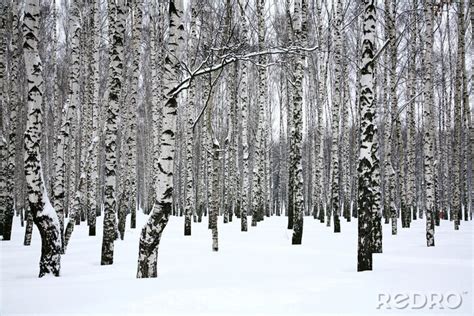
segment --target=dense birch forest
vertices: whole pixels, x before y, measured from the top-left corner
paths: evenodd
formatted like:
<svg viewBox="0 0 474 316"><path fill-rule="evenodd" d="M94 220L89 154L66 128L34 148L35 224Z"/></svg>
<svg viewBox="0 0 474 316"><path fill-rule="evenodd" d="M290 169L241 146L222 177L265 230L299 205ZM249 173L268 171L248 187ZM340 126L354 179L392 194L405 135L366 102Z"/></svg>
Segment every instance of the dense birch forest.
<svg viewBox="0 0 474 316"><path fill-rule="evenodd" d="M101 253L95 254L100 265L113 265L117 247L131 229L140 231L137 257L136 278L150 278L159 276L159 245L171 217L183 217L181 233L192 240L195 227L202 224L209 229L209 252L222 250L220 228L235 222L242 235L257 229L272 216L286 219L281 231L289 231L291 244L305 246L305 224L311 220L329 228L328 234L342 234L351 225L358 227L358 245L354 252L354 271L378 269L372 262L373 253L384 253L382 228L387 224L393 236L410 228L414 221L422 221L427 229L417 237L429 247L435 247L439 223L449 221L453 235L473 217L473 108L474 2L462 0L362 0L358 1L340 0L159 0L1 0L0 7L0 234L8 244L13 230L21 228L25 246L30 246L34 229L41 237L40 275L61 276L61 259L67 256L80 225L86 225L88 235L101 245ZM145 217L144 226L137 226L137 217Z"/></svg>

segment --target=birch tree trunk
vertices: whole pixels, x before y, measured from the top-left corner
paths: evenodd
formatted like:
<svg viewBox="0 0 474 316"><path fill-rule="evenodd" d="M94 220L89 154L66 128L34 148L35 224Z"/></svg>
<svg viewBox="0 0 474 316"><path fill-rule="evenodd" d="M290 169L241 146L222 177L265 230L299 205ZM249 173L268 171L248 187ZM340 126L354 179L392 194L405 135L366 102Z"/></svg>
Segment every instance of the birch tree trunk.
<svg viewBox="0 0 474 316"><path fill-rule="evenodd" d="M416 187L415 179L416 139L415 105L416 81L416 60L417 36L417 18L415 14L413 14L412 24L412 30L410 34L408 75L409 95L409 103L407 106L407 179L406 198L408 217L412 212L416 215L415 191ZM413 9L416 10L418 5L417 0L413 0ZM408 219L408 228L410 225L410 219Z"/></svg>
<svg viewBox="0 0 474 316"><path fill-rule="evenodd" d="M465 29L466 31L464 16L464 1L460 1L459 4L458 14L459 18L458 27L458 32L459 36L458 41L459 58L461 59L462 94L462 131L463 131L461 155L461 162L463 166L463 170L461 170L461 187L463 192L464 192L461 204L461 210L463 210L463 216L465 221L468 221L471 196L471 183L469 180L469 173L467 168L471 165L473 152L471 151L472 145L469 141L470 139L471 115L469 100L469 92L467 84L466 62L465 55Z"/></svg>
<svg viewBox="0 0 474 316"><path fill-rule="evenodd" d="M24 9L25 13L22 27L24 40L23 45L24 59L28 84L28 109L27 122L24 140L25 144L25 173L27 185L29 206L34 222L40 233L42 243L41 252L39 277L49 274L59 277L60 271L61 246L60 227L58 217L50 203L44 185L40 154L40 142L42 134L42 91L43 87L42 66L38 51L38 37L40 13L40 4L38 0L27 0Z"/></svg>
<svg viewBox="0 0 474 316"><path fill-rule="evenodd" d="M360 147L358 169L359 174L358 185L358 259L357 271L372 270L373 230L373 213L379 211L375 202L376 198L375 194L379 185L376 180L379 166L378 159L376 151L377 147L373 140L376 133L375 117L374 86L375 81L374 70L374 61L376 37L376 7L375 0L363 0L363 28L362 51L360 56L361 70L359 102L361 119L360 128Z"/></svg>
<svg viewBox="0 0 474 316"><path fill-rule="evenodd" d="M101 265L108 265L113 264L114 242L117 236L116 199L116 191L117 181L116 177L117 167L117 123L120 105L123 81L122 71L123 67L123 38L125 18L125 6L123 0L119 0L115 3L109 3L109 37L111 41L110 53L109 76L109 96L105 129L105 186L104 209L104 223L102 247Z"/></svg>
<svg viewBox="0 0 474 316"><path fill-rule="evenodd" d="M19 27L19 18L17 1L13 1L11 6L12 14L12 38L10 50L11 50L10 79L11 82L9 94L10 105L9 128L8 138L6 144L7 148L8 158L3 158L7 161L5 170L6 174L6 193L4 205L3 232L3 240L11 240L12 223L14 214L15 194L14 188L15 188L16 150L18 124L17 114L20 107L20 92L19 87L20 83L19 78L19 67L20 51L18 45L20 44Z"/></svg>
<svg viewBox="0 0 474 316"><path fill-rule="evenodd" d="M463 13L464 1L460 0L458 8L458 43L455 75L454 92L454 133L452 149L453 157L453 198L452 211L454 222L454 229L459 230L461 211L462 213L462 197L463 185L461 171L463 162L462 157L462 99L462 76L464 64L463 59L462 52L464 49L464 36L463 31L464 17Z"/></svg>
<svg viewBox="0 0 474 316"><path fill-rule="evenodd" d="M143 1L141 0L134 0L132 9L133 19L133 28L132 32L133 44L133 69L131 87L131 103L129 109L128 117L130 129L129 135L127 139L128 149L128 158L129 164L128 175L130 188L129 189L129 206L131 213L130 228L136 228L136 214L138 206L137 199L137 118L137 112L139 93L139 78L140 74L141 50L142 11Z"/></svg>
<svg viewBox="0 0 474 316"><path fill-rule="evenodd" d="M295 86L293 98L293 113L292 140L293 144L291 148L293 152L290 168L293 168L294 178L294 194L293 192L294 201L288 203L294 203L293 212L293 231L292 244L301 244L303 231L304 201L303 173L302 166L302 145L303 115L302 111L303 103L303 87L304 67L305 59L304 55L298 55L296 63L295 76ZM296 38L300 45L305 47L306 35L306 0L296 0L294 10L295 22L294 27Z"/></svg>
<svg viewBox="0 0 474 316"><path fill-rule="evenodd" d="M8 8L9 10L10 3L2 2L0 5L0 131L2 136L4 132L4 112L6 112L6 97L5 93L7 88L5 77L7 76L6 68L7 64L7 49L8 45L7 40L7 28L9 13ZM2 228L3 222L1 217L0 219L0 234L2 234ZM2 158L6 156L2 151ZM6 180L3 177L2 181ZM4 150L4 147L1 148ZM0 202L3 203L3 200ZM4 146L4 144L1 145Z"/></svg>
<svg viewBox="0 0 474 316"><path fill-rule="evenodd" d="M89 79L91 92L90 107L92 110L92 139L98 142L100 133L99 114L99 56L100 34L99 28L100 18L100 0L94 0L92 3L92 21L91 25L92 35L90 69L91 78ZM98 197L97 193L99 177L98 176L98 154L99 150L97 145L92 151L90 165L90 182L88 188L88 199L90 203L88 215L89 236L96 236L96 216L101 206L97 201Z"/></svg>
<svg viewBox="0 0 474 316"><path fill-rule="evenodd" d="M241 74L240 93L241 109L242 131L242 142L243 160L242 187L241 220L241 231L247 231L248 226L247 221L247 213L249 206L249 199L248 195L249 191L249 156L248 133L248 122L249 118L248 111L249 104L248 93L248 67L246 63L242 61L241 66ZM242 4L240 13L242 38L243 43L248 43L248 24L244 6Z"/></svg>
<svg viewBox="0 0 474 316"><path fill-rule="evenodd" d="M392 236L397 234L398 205L397 201L398 167L398 156L397 158L398 148L397 143L400 136L400 120L398 116L397 77L397 51L396 28L395 18L396 18L396 0L391 0L390 5L388 21L389 39L390 71L389 69L390 77L389 97L390 103L390 133L389 142L390 149L387 164L388 164L389 180L389 189L390 213L392 228Z"/></svg>
<svg viewBox="0 0 474 316"><path fill-rule="evenodd" d="M318 216L321 223L324 223L325 206L323 202L322 190L324 181L323 180L324 149L324 137L323 122L324 124L323 115L323 103L325 102L327 89L326 84L326 70L323 59L320 54L317 54L318 80L318 96L317 105L318 117L317 132L318 138L316 141L317 145L315 155L315 182L315 201L317 204L317 208L314 212L318 212ZM317 9L317 29L319 41L318 42L321 47L323 43L321 7L322 4L318 0Z"/></svg>
<svg viewBox="0 0 474 316"><path fill-rule="evenodd" d="M334 71L334 87L335 91L332 104L332 136L331 159L331 210L334 220L334 233L340 232L340 221L339 217L340 207L339 194L340 196L339 177L339 125L340 117L339 110L341 106L342 83L341 68L341 62L342 38L341 34L342 22L342 1L338 0L337 3L336 16L335 39L334 60L335 64Z"/></svg>
<svg viewBox="0 0 474 316"><path fill-rule="evenodd" d="M86 200L87 196L84 193L86 189L85 187L87 183L87 176L90 172L90 165L92 153L98 140L97 138L92 138L84 160L81 161L81 174L79 180L77 191L75 193L74 197L73 206L71 210L68 223L65 232L64 240L63 245L63 253L65 253L75 225L76 218L80 215L81 209L87 207Z"/></svg>
<svg viewBox="0 0 474 316"><path fill-rule="evenodd" d="M266 63L266 59L263 55L259 56L258 81L258 122L256 128L256 133L253 168L253 179L254 185L252 209L252 226L256 226L258 221L263 220L264 208L264 189L264 165L265 155L262 146L264 143L265 133L267 130L265 125L264 111L266 99L266 69L263 65ZM263 51L265 40L265 22L264 18L265 0L257 0L257 17L258 39L258 47L259 51Z"/></svg>
<svg viewBox="0 0 474 316"><path fill-rule="evenodd" d="M173 166L175 154L175 141L177 109L177 98L174 93L173 89L177 82L180 64L177 56L180 51L183 40L184 30L182 18L183 12L183 7L182 0L171 0L169 4L169 27L168 48L165 59L163 89L163 95L165 102L163 109L163 122L161 134L161 150L159 160L158 169L153 172L158 172L158 176L156 186L156 199L151 214L147 223L142 230L139 245L138 265L137 272L137 278L142 278L157 277L157 262L158 248L162 233L168 222L172 207L173 181Z"/></svg>
<svg viewBox="0 0 474 316"><path fill-rule="evenodd" d="M433 74L432 55L433 57L433 22L434 18L433 9L433 0L429 0L425 5L424 12L426 29L425 42L424 67L425 65L423 92L425 102L423 107L424 127L423 129L424 133L423 145L424 159L424 171L426 191L425 211L426 219L426 238L428 247L435 245L434 238L434 221L433 217L434 203L434 159L433 155L434 147L434 117L433 113L434 105Z"/></svg>
<svg viewBox="0 0 474 316"><path fill-rule="evenodd" d="M193 128L194 124L194 115L196 94L195 87L195 80L191 80L188 92L188 103L186 109L186 133L185 137L186 155L186 170L185 174L186 180L186 190L185 213L184 236L191 236L191 217L195 211L195 205L193 205L195 199L193 187L194 180L193 167L193 152L194 132ZM189 42L190 40L190 51L194 52L197 39L197 12L196 3L193 3L191 7L191 32Z"/></svg>

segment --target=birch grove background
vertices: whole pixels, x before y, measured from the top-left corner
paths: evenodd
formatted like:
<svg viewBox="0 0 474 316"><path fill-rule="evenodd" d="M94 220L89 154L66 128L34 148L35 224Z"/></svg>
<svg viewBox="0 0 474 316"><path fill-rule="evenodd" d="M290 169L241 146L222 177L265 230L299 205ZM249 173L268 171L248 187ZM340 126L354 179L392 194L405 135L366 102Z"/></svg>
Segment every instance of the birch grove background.
<svg viewBox="0 0 474 316"><path fill-rule="evenodd" d="M351 225L358 226L358 254L353 262L358 271L372 270L372 253L383 253L382 227L389 224L392 236L410 228L415 221L423 221L426 229L418 236L429 247L436 246L439 223L450 222L451 235L473 219L473 105L474 5L472 1L318 0L187 0L152 1L148 0L3 0L0 6L0 233L7 244L15 229L23 231L25 247L30 245L33 230L39 230L42 242L39 277L47 274L60 275L61 256L67 255L68 243L76 238L75 226L87 225L88 235L101 237L93 242L101 244L101 266L114 264L114 245L127 238L128 229L140 230L137 278L158 277L158 246L171 217L183 217L182 235L193 236L196 225L207 225L212 252L221 250L220 229L234 221L244 234L272 216L284 218L292 243L305 245L306 222L315 220L341 234ZM145 217L144 226L137 226L137 218Z"/></svg>

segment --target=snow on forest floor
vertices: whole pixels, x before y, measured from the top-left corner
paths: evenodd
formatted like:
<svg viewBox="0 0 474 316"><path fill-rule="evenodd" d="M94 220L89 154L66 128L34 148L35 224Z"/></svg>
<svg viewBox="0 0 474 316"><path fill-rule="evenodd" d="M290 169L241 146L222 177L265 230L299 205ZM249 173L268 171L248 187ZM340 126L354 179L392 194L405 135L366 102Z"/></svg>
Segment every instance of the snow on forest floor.
<svg viewBox="0 0 474 316"><path fill-rule="evenodd" d="M436 229L436 248L425 247L425 220L413 222L411 230L399 228L398 236L391 236L389 225L384 225L383 253L374 256L374 271L356 273L357 237L357 222L342 223L342 233L334 234L331 229L309 217L304 220L303 245L291 246L291 231L286 230L286 217L272 217L242 233L239 220L229 224L219 224L219 253L211 252L211 234L207 227L207 218L201 224L193 224L191 237L183 237L183 218L171 218L162 238L159 254L159 277L154 279L135 279L140 229L147 217L142 215L138 217L138 230L127 229L124 241L116 241L113 266L100 266L102 231L102 219L98 218L98 235L89 238L86 223L76 226L66 255L62 257L61 277L37 279L40 243L36 226L31 246L22 246L24 230L15 217L12 240L8 242L0 242L1 271L0 276L0 315L174 315L304 315L341 314L360 315L374 314L451 315L473 315L473 222L462 222L460 231L454 231L452 222L444 221ZM444 297L444 310L438 304L429 309L432 294ZM402 304L390 305L399 293L409 296ZM392 301L378 309L379 298L386 299L390 294ZM426 297L429 303L421 305Z"/></svg>

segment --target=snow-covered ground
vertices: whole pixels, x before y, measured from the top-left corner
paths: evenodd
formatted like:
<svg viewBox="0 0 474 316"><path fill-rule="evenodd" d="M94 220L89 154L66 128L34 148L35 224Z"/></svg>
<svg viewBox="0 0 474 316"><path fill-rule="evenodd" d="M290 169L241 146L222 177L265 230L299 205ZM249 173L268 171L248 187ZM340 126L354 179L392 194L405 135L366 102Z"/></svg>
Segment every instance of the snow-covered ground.
<svg viewBox="0 0 474 316"><path fill-rule="evenodd" d="M332 229L310 218L305 218L302 246L291 246L291 233L286 228L286 218L273 217L244 233L240 232L240 223L219 224L219 252L211 252L211 237L206 218L202 224L193 224L192 237L183 237L183 218L172 218L163 235L159 256L159 276L155 279L135 279L139 230L127 229L124 241L116 241L113 266L100 266L100 256L102 231L99 224L97 237L87 237L87 226L83 223L75 228L67 253L62 259L61 277L37 279L40 250L40 241L36 227L31 247L22 246L24 230L15 217L12 240L0 243L1 270L0 279L0 315L149 315L365 315L369 314L456 315L473 315L473 222L463 222L459 231L454 231L451 222L443 221L440 227L436 227L436 248L425 247L424 220L414 222L411 229L400 229L397 236L391 236L389 225L384 225L383 253L374 256L374 271L356 273L357 237L357 222L348 223L342 222L342 234L333 234ZM146 221L146 216L138 216L138 228ZM432 304L443 295L442 305ZM391 300L386 304L389 294Z"/></svg>

